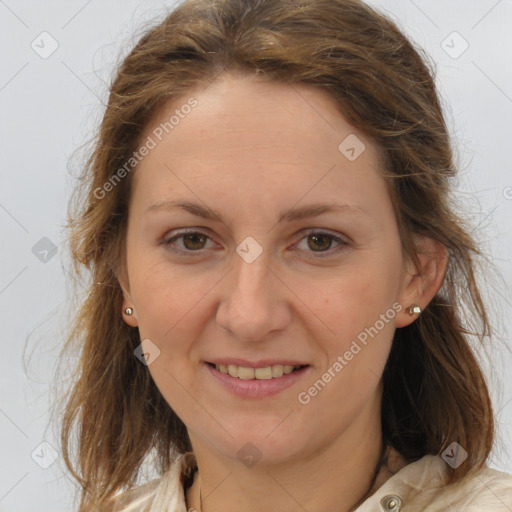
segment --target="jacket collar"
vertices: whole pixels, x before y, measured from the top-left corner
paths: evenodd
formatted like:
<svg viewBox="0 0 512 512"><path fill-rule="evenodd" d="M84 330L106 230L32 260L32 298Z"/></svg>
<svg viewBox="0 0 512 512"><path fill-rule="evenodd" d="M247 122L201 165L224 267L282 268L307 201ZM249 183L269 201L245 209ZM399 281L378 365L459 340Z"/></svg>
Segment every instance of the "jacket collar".
<svg viewBox="0 0 512 512"><path fill-rule="evenodd" d="M434 492L445 485L449 474L447 464L438 456L427 455L417 461L408 464L396 450L389 448L385 463L379 470L370 496L352 512L402 512L405 506L413 502L416 496L428 492ZM169 503L168 511L186 512L187 508L185 498L184 489L192 483L197 466L194 454L188 451L178 459L171 469L166 479L169 484L179 485L179 489L174 494L173 504Z"/></svg>
<svg viewBox="0 0 512 512"><path fill-rule="evenodd" d="M445 486L449 474L446 463L438 456L427 455L417 461L405 465L394 474L390 473L385 475L385 481L379 485L374 485L374 492L353 512L401 512L405 506L413 503L418 495L434 491ZM388 472L387 468L382 468L379 474Z"/></svg>

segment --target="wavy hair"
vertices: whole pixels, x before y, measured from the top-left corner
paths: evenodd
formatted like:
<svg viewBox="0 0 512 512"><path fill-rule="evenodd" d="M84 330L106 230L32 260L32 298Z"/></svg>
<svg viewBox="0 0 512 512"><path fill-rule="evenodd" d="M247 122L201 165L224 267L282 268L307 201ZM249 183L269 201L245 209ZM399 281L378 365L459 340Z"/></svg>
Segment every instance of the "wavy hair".
<svg viewBox="0 0 512 512"><path fill-rule="evenodd" d="M121 64L110 87L109 100L94 144L69 208L68 220L70 249L77 274L86 271L91 280L71 327L67 347L78 347L81 353L75 379L68 395L62 426L62 442L66 464L82 487L80 510L107 503L117 491L133 485L142 462L151 451L155 454L156 471L165 472L177 454L192 450L186 427L161 396L148 371L132 354L140 342L138 329L127 326L122 317L122 293L118 278L122 271L132 172L100 199L97 192L117 172L138 147L142 131L161 107L213 82L221 73L232 72L282 84L306 83L329 94L349 122L366 135L380 148L384 157L383 171L394 206L404 252L415 259L414 235L423 235L441 242L449 252L448 268L442 288L415 323L397 330L383 376L382 423L383 438L410 462L428 454L438 454L455 440L470 454L467 462L451 473L451 482L484 465L492 447L494 435L493 411L485 379L470 345L470 337L476 335L481 341L490 334L490 326L476 280L476 262L481 253L455 209L450 184L456 173L448 132L428 59L403 34L391 19L356 0L185 0L145 34Z"/></svg>

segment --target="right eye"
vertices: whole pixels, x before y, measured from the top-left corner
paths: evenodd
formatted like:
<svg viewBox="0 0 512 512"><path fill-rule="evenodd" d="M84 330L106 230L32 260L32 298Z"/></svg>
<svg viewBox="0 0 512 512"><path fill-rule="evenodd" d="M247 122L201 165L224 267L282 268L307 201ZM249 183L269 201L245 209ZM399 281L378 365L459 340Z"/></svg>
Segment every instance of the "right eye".
<svg viewBox="0 0 512 512"><path fill-rule="evenodd" d="M192 255L197 255L191 253L198 253L209 248L206 246L208 241L211 240L209 236L199 231L191 230L185 230L187 231L177 233L169 237L165 237L163 244L173 251L181 254Z"/></svg>

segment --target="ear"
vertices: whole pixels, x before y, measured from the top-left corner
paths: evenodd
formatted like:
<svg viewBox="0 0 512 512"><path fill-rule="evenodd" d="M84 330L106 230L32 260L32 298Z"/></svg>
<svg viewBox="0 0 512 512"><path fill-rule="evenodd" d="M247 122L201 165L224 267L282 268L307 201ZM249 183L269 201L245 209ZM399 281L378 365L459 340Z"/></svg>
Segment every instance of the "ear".
<svg viewBox="0 0 512 512"><path fill-rule="evenodd" d="M402 288L398 302L404 307L395 318L395 327L403 327L412 323L417 318L417 314L409 315L409 307L414 304L424 310L442 286L446 274L449 257L448 251L445 245L429 237L422 236L420 237L415 237L414 242L418 262L414 262L412 258L408 258Z"/></svg>
<svg viewBox="0 0 512 512"><path fill-rule="evenodd" d="M130 294L130 290L129 281L125 265L123 264L120 269L116 272L116 276L120 285L123 295L122 309L121 313L124 320L129 326L134 327L138 327L138 323L137 312ZM125 314L125 309L130 308L134 311L131 315Z"/></svg>

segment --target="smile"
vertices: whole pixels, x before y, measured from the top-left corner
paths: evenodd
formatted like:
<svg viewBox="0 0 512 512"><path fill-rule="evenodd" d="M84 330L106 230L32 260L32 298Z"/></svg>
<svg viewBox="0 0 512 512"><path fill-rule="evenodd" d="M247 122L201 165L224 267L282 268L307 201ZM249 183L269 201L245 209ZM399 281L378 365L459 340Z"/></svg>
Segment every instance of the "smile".
<svg viewBox="0 0 512 512"><path fill-rule="evenodd" d="M311 365L293 364L269 364L265 362L258 363L262 366L256 366L252 367L233 364L226 364L207 362L203 366L214 379L212 383L217 382L226 390L232 394L245 398L263 398L273 396L283 391L303 379L306 374L310 374L312 370Z"/></svg>
<svg viewBox="0 0 512 512"><path fill-rule="evenodd" d="M294 366L290 365L283 365L277 364L270 366L256 368L239 366L232 364L228 365L216 364L215 369L226 375L244 380L265 380L281 378L283 375L287 375L297 370L299 370L305 365L298 365Z"/></svg>

